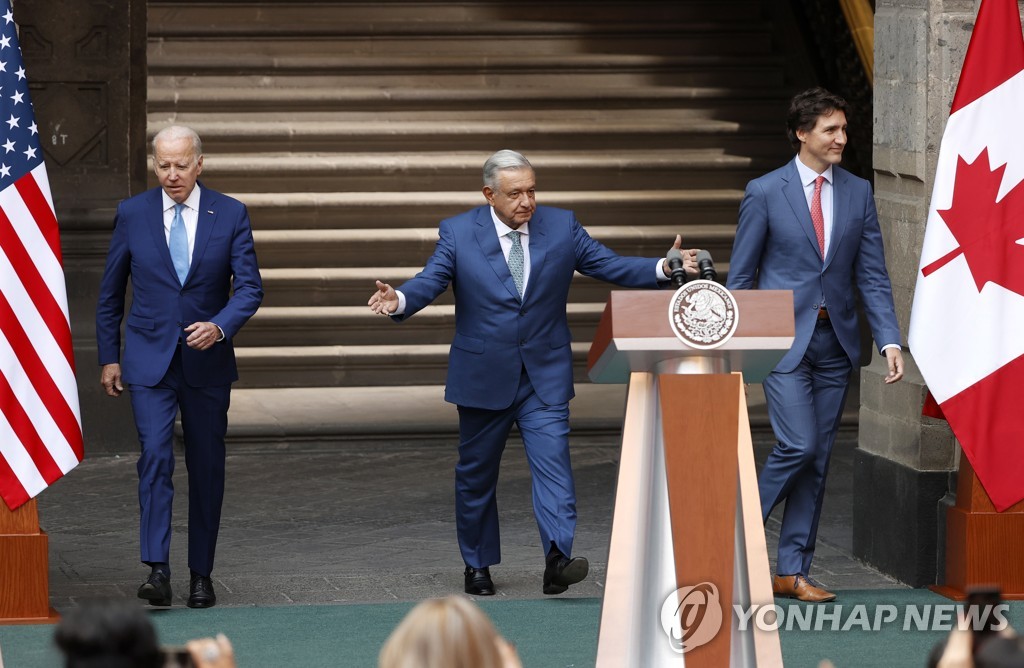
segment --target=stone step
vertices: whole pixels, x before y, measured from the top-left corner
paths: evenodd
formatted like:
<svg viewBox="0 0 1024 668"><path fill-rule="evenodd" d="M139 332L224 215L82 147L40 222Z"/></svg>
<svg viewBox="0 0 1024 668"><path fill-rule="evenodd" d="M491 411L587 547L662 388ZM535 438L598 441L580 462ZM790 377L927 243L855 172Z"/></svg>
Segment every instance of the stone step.
<svg viewBox="0 0 1024 668"><path fill-rule="evenodd" d="M420 151L467 151L514 144L518 150L571 150L582 145L599 145L604 150L682 149L730 151L744 155L775 155L786 140L775 124L768 124L759 119L731 117L723 110L716 119L668 110L621 110L605 111L551 110L536 112L491 112L461 113L457 111L384 114L378 112L286 114L282 113L243 115L235 113L150 113L149 126L153 130L176 122L191 126L202 136L206 155L223 154L242 156L254 153Z"/></svg>
<svg viewBox="0 0 1024 668"><path fill-rule="evenodd" d="M537 167L541 203L573 209L595 238L620 253L662 258L676 233L683 233L685 246L710 249L724 280L742 191L749 179L781 163L791 151L770 118L783 118L789 94L786 59L776 55L772 4L756 0L699 0L558 2L477 0L472 2L311 0L302 2L190 1L149 3L149 132L172 122L191 124L205 137L204 183L240 198L250 209L267 296L263 307L237 338L241 381L234 387L230 439L233 445L251 443L280 447L336 441L455 437L455 410L441 400L455 313L450 291L409 321L399 324L369 313L365 305L377 277L397 285L417 273L436 245L438 220L483 203L479 174L484 158L500 147L522 149ZM623 388L585 383L585 355L611 286L577 275L567 305L580 399L573 403L573 427L616 433L621 423ZM385 404L398 407L400 419L383 421L372 408Z"/></svg>
<svg viewBox="0 0 1024 668"><path fill-rule="evenodd" d="M448 355L450 343L437 344L385 345L350 345L242 347L235 349L240 378L233 387L252 388L358 386L395 386L419 384L443 384L446 376ZM590 342L572 342L575 382L586 381L586 363ZM403 323L393 323L385 323L399 328Z"/></svg>
<svg viewBox="0 0 1024 668"><path fill-rule="evenodd" d="M254 228L260 230L283 229L322 229L436 227L439 221L485 203L479 184L475 190L440 192L236 192L229 193L247 205ZM552 191L544 189L538 193L538 203L573 210L586 226L602 226L633 222L651 225L684 225L692 223L734 225L743 193L741 189L718 190ZM213 186L216 176L209 183Z"/></svg>
<svg viewBox="0 0 1024 668"><path fill-rule="evenodd" d="M154 87L188 88L194 86L315 87L344 86L425 86L474 88L602 86L617 87L650 84L654 81L666 86L785 87L784 60L770 55L756 57L700 55L693 56L626 54L509 55L475 59L469 56L352 56L343 54L336 57L299 55L275 57L266 55L226 56L212 60L200 51L183 58L157 58L149 62L149 86Z"/></svg>
<svg viewBox="0 0 1024 668"><path fill-rule="evenodd" d="M436 246L438 229L427 228L333 230L254 230L254 237L261 268L334 267L378 267L384 264L399 267L422 267ZM731 250L735 227L726 225L694 225L668 227L640 225L626 226L586 227L590 235L619 254L649 257L663 257L671 245L676 234L685 234L687 247L708 249L714 258L725 262Z"/></svg>
<svg viewBox="0 0 1024 668"><path fill-rule="evenodd" d="M289 450L326 447L349 443L388 445L404 441L444 441L454 449L458 441L458 416L456 407L444 401L444 385L410 385L406 386L324 387L265 389L235 387L232 392L227 438L229 452L239 452L251 448ZM584 380L575 384L576 397L570 402L570 428L575 437L602 435L616 437L620 434L625 410L626 384L594 384ZM770 429L762 387L756 383L747 386L747 401L751 426L758 431ZM843 425L857 425L856 402L848 402L843 418Z"/></svg>
<svg viewBox="0 0 1024 668"><path fill-rule="evenodd" d="M420 113L432 110L456 110L462 112L509 109L523 107L537 112L547 109L607 109L664 108L682 111L698 110L713 114L724 108L730 110L727 117L734 117L733 109L748 109L751 114L763 118L783 118L786 111L788 90L775 87L749 86L734 88L712 85L700 87L641 84L626 87L594 86L511 88L412 86L405 87L363 86L286 86L274 87L241 85L196 86L194 81L188 86L150 86L147 97L149 111L154 114L173 112L223 112L241 115L262 112L363 111Z"/></svg>
<svg viewBox="0 0 1024 668"><path fill-rule="evenodd" d="M311 192L351 192L480 191L480 168L488 156L501 145L485 151L423 152L413 153L267 153L256 156L241 154L207 154L204 161L204 179L217 190L235 192L277 192L283 189ZM623 151L532 151L527 154L537 173L540 190L575 190L585 183L588 190L699 189L743 189L749 180L781 164L777 157L738 155L719 149L656 149L635 152Z"/></svg>
<svg viewBox="0 0 1024 668"><path fill-rule="evenodd" d="M405 322L395 323L370 311L363 299L363 306L294 306L280 307L262 306L235 338L235 344L246 347L301 346L447 344L451 342L455 329L455 305L430 305ZM591 341L604 308L604 303L569 303L567 313L574 340Z"/></svg>
<svg viewBox="0 0 1024 668"><path fill-rule="evenodd" d="M456 407L444 401L444 385L414 385L410 386L325 387L262 389L233 388L226 442L230 451L235 452L249 448L297 449L353 442L392 443L408 440L445 440L454 447L458 440L458 417ZM625 385L599 385L583 382L576 386L577 397L570 403L570 427L577 436L596 433L616 434L620 431L625 404Z"/></svg>
<svg viewBox="0 0 1024 668"><path fill-rule="evenodd" d="M403 441L444 441L454 449L458 441L458 416L456 407L444 401L444 385L413 385L408 386L327 387L265 389L233 388L229 414L227 440L229 451L236 452L251 448L285 450L326 447L343 443L390 444ZM569 424L574 437L602 435L616 438L620 433L625 411L626 384L595 384L585 381L575 384L576 397L570 402ZM751 426L758 430L770 429L763 392L759 384L747 386L747 401ZM856 411L848 408L843 417L843 425L856 424ZM382 418L381 405L400 419Z"/></svg>
<svg viewBox="0 0 1024 668"><path fill-rule="evenodd" d="M199 31L203 34L272 34L277 30L287 33L307 31L329 26L336 30L352 29L386 31L401 30L412 31L426 27L454 29L450 26L472 26L480 23L528 21L531 26L542 26L549 22L565 22L610 25L638 22L758 21L765 18L763 3L755 0L667 0L651 2L597 0L587 3L584 9L578 1L549 2L538 0L520 0L512 5L502 1L451 2L390 0L386 2L349 1L281 1L228 2L148 0L148 29L151 36L186 37Z"/></svg>
<svg viewBox="0 0 1024 668"><path fill-rule="evenodd" d="M386 109L352 110L346 109L287 111L260 110L253 112L240 110L220 112L212 111L166 113L149 112L149 127L176 120L191 125L202 123L219 136L231 135L231 125L237 124L236 134L251 133L258 137L286 134L328 134L335 130L350 131L364 124L392 124L399 128L420 123L428 127L454 122L477 124L517 124L536 123L562 132L563 127L573 123L599 123L612 127L654 124L661 129L668 123L674 123L677 132L733 131L743 129L765 131L778 125L745 104L720 101L714 105L671 108L656 106L642 106L635 101L630 108L582 108L570 105L560 108L533 109L521 107L490 109Z"/></svg>
<svg viewBox="0 0 1024 668"><path fill-rule="evenodd" d="M293 57L382 56L415 55L429 58L471 54L475 58L503 56L513 51L535 55L567 55L596 50L605 53L742 56L755 57L770 53L772 36L768 25L751 23L725 26L720 24L628 23L547 23L505 21L483 24L423 24L405 23L389 26L378 24L323 24L316 26L281 26L267 32L237 31L226 33L220 25L207 29L179 26L185 34L151 35L147 49L149 58L157 61L192 57L201 41L202 53L213 59L230 59L242 56L289 58Z"/></svg>

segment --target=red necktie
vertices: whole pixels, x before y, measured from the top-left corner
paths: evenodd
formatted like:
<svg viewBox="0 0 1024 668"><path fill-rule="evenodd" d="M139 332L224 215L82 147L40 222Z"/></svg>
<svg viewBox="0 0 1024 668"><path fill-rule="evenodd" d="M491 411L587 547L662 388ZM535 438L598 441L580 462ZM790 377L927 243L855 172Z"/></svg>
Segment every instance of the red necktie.
<svg viewBox="0 0 1024 668"><path fill-rule="evenodd" d="M820 175L815 179L814 190L810 210L811 217L822 258L824 258L825 254L824 223L821 202L821 190L825 177Z"/></svg>

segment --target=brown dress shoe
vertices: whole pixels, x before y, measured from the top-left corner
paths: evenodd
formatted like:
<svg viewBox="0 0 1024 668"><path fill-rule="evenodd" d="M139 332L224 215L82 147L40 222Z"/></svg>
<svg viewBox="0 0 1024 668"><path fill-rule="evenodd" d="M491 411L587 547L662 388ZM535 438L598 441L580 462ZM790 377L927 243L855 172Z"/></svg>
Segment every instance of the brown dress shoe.
<svg viewBox="0 0 1024 668"><path fill-rule="evenodd" d="M804 575L776 575L773 579L773 593L777 596L792 598L805 602L816 603L834 601L836 595L812 584Z"/></svg>

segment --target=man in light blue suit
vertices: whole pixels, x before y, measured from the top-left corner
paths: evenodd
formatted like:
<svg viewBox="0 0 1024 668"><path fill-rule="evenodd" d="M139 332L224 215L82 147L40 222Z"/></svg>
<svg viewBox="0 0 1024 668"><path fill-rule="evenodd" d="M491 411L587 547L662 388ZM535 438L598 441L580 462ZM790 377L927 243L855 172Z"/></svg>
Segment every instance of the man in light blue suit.
<svg viewBox="0 0 1024 668"><path fill-rule="evenodd" d="M401 321L417 313L452 285L456 307L456 331L450 351L445 399L458 406L460 431L459 460L456 469L456 513L458 540L465 567L465 592L474 595L495 594L489 567L500 562L500 550L496 490L501 455L513 422L519 426L531 471L533 504L545 560L542 591L557 595L586 577L589 563L582 557L571 558L576 521L575 491L569 456L568 402L574 395L571 338L565 309L574 271L622 286L653 289L668 282L670 274L664 260L619 256L589 236L570 211L535 205L535 171L523 155L503 149L486 160L483 173L485 205L441 222L437 246L422 272L396 289L380 281L368 303L372 311ZM685 270L696 273L695 250L683 251ZM682 240L677 236L673 247L678 249Z"/></svg>
<svg viewBox="0 0 1024 668"><path fill-rule="evenodd" d="M776 505L785 500L773 588L776 594L811 602L832 601L836 596L808 578L814 550L830 454L837 433L853 366L859 364L860 334L855 292L859 294L874 339L888 362L887 384L899 381L904 373L899 331L884 256L882 238L870 184L838 166L846 144L847 104L843 99L817 87L794 96L787 120L788 136L798 155L790 163L749 183L741 204L727 283L729 289L793 290L794 298L795 336L793 346L763 383L770 420L778 441L760 473L759 486L764 521Z"/></svg>
<svg viewBox="0 0 1024 668"><path fill-rule="evenodd" d="M203 161L200 137L188 127L172 126L161 130L153 140L154 170L161 186L125 200L118 207L97 308L96 331L102 385L109 396L118 397L127 385L142 449L138 467L139 481L141 558L152 570L137 594L154 605L171 605L169 553L174 461L173 434L175 419L180 407L189 483L189 607L204 608L216 604L211 578L224 491L225 439L231 385L238 377L232 339L259 307L263 293L249 218L243 203L197 184ZM132 301L126 320L123 357L121 353L121 328L129 277L132 285Z"/></svg>

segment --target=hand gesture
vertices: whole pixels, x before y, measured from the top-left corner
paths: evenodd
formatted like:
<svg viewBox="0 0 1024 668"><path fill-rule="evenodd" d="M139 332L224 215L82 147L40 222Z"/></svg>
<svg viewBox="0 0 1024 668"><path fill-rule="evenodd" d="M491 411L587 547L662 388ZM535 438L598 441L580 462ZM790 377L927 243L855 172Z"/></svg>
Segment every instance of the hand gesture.
<svg viewBox="0 0 1024 668"><path fill-rule="evenodd" d="M393 287L378 280L376 282L377 292L372 295L367 304L373 313L384 315L391 315L397 310L399 303L397 294Z"/></svg>
<svg viewBox="0 0 1024 668"><path fill-rule="evenodd" d="M696 260L697 249L681 249L681 235L677 235L671 248L680 251L683 258L683 268L686 273L695 275L699 272ZM671 271L666 260L662 260L662 273L667 277L671 275Z"/></svg>

